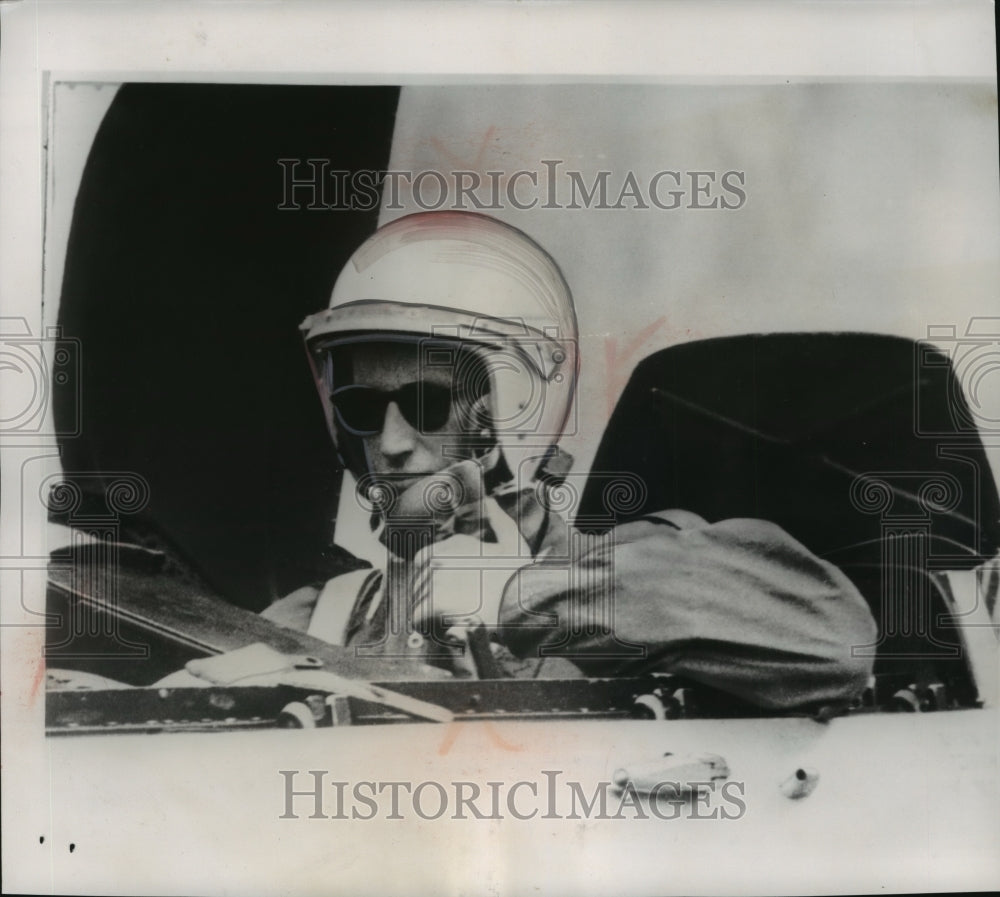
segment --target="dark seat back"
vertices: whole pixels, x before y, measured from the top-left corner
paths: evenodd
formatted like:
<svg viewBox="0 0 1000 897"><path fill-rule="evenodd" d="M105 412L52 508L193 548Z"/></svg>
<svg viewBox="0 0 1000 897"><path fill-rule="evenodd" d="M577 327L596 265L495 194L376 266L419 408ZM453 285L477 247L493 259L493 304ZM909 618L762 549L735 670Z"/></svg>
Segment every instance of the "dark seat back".
<svg viewBox="0 0 1000 897"><path fill-rule="evenodd" d="M956 659L957 633L945 623L929 574L936 570L970 568L996 553L1000 540L1000 500L980 435L947 355L928 345L901 338L861 333L795 333L736 336L689 343L659 351L638 364L607 426L581 500L577 523L594 530L657 510L683 507L712 522L737 516L772 520L817 554L845 569L868 600L880 627L877 670L925 669L924 659ZM621 472L640 477L646 493L627 514L609 514L604 496L608 475Z"/></svg>

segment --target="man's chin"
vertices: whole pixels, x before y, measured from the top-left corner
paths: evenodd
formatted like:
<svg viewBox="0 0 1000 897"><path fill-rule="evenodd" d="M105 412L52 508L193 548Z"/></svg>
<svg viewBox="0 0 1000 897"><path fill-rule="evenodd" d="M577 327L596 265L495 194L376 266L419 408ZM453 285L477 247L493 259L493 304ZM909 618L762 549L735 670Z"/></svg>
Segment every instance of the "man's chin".
<svg viewBox="0 0 1000 897"><path fill-rule="evenodd" d="M435 473L396 473L380 474L370 477L366 485L366 491L369 501L380 511L386 519L425 517L431 512L428 506L428 490L434 491Z"/></svg>

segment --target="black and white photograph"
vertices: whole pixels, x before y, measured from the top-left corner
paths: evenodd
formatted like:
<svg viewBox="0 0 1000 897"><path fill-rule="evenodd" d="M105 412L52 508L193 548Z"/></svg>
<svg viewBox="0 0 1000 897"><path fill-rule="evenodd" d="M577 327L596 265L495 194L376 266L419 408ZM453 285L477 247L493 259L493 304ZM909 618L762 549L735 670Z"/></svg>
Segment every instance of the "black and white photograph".
<svg viewBox="0 0 1000 897"><path fill-rule="evenodd" d="M994 21L991 3L475 4L62 4L25 1L1 5L2 471L3 872L5 892L85 894L786 894L988 890L1000 886L1000 303L1000 190Z"/></svg>

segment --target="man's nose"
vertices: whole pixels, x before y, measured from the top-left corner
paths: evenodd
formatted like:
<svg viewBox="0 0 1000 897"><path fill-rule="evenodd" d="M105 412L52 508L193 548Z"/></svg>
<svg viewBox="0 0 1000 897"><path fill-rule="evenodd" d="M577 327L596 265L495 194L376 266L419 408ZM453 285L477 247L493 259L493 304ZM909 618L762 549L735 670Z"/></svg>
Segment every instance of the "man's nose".
<svg viewBox="0 0 1000 897"><path fill-rule="evenodd" d="M413 451L415 444L416 431L407 421L401 412L396 402L389 402L386 409L382 430L379 439L379 446L384 456L398 456L407 454Z"/></svg>

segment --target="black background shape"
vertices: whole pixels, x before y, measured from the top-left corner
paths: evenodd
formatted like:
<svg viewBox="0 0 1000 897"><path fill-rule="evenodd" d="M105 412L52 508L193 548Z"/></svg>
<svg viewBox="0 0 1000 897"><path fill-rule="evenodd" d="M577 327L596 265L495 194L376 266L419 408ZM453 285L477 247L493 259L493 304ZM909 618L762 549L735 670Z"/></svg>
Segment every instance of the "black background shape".
<svg viewBox="0 0 1000 897"><path fill-rule="evenodd" d="M210 586L234 603L256 611L309 578L317 554L330 542L341 473L309 372L298 326L306 314L325 307L338 271L358 244L376 227L378 210L308 209L309 195L297 193L301 209L279 210L283 197L281 158L330 160L329 170L383 170L387 167L399 90L394 87L132 84L121 87L95 138L75 204L58 319L64 336L81 340L80 391L82 434L61 444L65 471L132 471L148 479L151 500L142 517L123 521L125 535L168 546ZM56 423L73 409L56 406Z"/></svg>

